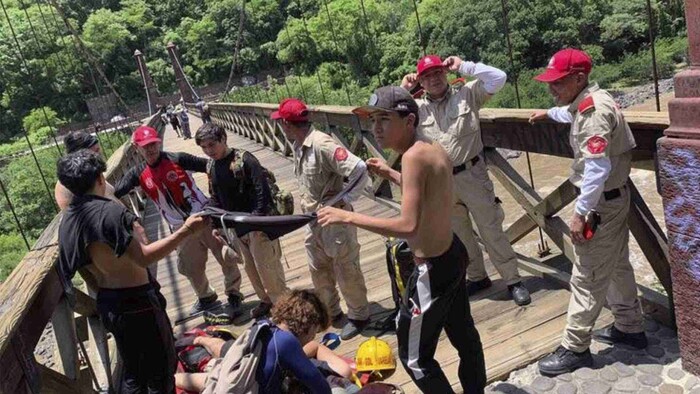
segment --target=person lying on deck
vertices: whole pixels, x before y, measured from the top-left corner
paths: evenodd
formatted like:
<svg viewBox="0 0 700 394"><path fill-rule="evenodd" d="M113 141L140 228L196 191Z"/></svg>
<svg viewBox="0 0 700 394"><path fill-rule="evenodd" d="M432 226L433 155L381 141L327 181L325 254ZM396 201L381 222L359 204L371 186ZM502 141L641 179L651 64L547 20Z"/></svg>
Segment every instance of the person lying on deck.
<svg viewBox="0 0 700 394"><path fill-rule="evenodd" d="M346 362L326 347L312 341L316 334L326 329L330 324L330 318L325 306L313 292L306 290L294 290L281 297L272 307L270 320L271 330L263 332L258 340L262 341L262 351L256 375L256 380L262 393L278 394L282 392L282 386L285 375L290 374L300 381L311 393L317 394L321 393L326 394L331 393L331 388L317 367L309 358L315 358L318 362L325 363L340 376L349 378L352 372ZM201 392L210 384L223 384L222 378L215 383L209 379L208 373L179 373L175 375L176 387L189 391ZM199 336L194 339L194 344L203 346L214 358L225 358L235 340L225 341L219 339Z"/></svg>
<svg viewBox="0 0 700 394"><path fill-rule="evenodd" d="M166 302L159 290L160 286L147 269L149 265L165 257L190 235L195 235L210 225L204 217L190 216L179 230L158 241L148 244L143 227L126 207L105 197L106 183L103 173L107 164L94 152L85 149L62 157L57 164L58 179L74 196L63 217L58 231L59 253L58 267L68 299L75 299L71 281L77 271L91 288L97 289L97 309L106 329L113 334L121 357L124 372L121 393L173 393L176 362L171 324L166 313Z"/></svg>

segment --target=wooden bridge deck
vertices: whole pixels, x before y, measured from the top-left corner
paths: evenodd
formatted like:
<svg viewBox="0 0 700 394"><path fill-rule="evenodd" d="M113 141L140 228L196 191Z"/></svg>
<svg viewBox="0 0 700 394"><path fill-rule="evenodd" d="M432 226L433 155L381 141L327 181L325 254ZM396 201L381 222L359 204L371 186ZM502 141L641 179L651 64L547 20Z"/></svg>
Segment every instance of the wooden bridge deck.
<svg viewBox="0 0 700 394"><path fill-rule="evenodd" d="M525 283L532 293L533 303L525 307L517 307L508 297L506 287L491 264L487 262L487 268L494 282L494 286L471 299L471 309L484 346L489 382L505 378L511 371L531 363L554 349L559 343L565 323L569 292L554 282L525 274ZM393 305L385 264L385 246L381 236L360 229L358 236L361 247L361 266L366 280L373 319L382 318ZM174 253L157 265L157 276L168 303L168 313L173 323L185 317L196 298L186 278L177 273L176 257ZM312 284L308 271L303 239L305 230L301 229L281 238L287 283L290 288L311 288ZM229 134L229 145L250 151L269 169L274 172L281 187L295 193L297 188L290 159L241 136ZM456 391L460 390L457 374L458 357L443 332L436 357ZM193 139L185 141L176 137L169 125L165 133L164 149L170 151L182 151L202 156ZM150 239L158 239L169 230L150 203L144 218ZM358 212L386 218L396 214L391 208L364 197L354 206ZM211 255L206 272L212 285L223 299L223 280L220 269ZM402 385L407 393L418 392L401 365L387 380ZM344 343L335 351L352 358L360 343L373 333L367 332ZM257 299L242 267L243 283L241 290L245 296L244 305L248 310L257 304ZM199 317L175 326L176 335L204 322ZM246 313L236 321L236 329L244 330L250 323ZM206 193L206 179L204 174L196 174L195 180ZM396 336L392 333L381 336L396 350ZM598 323L604 325L611 321L610 313L606 311ZM191 127L193 133L201 123L199 119L191 116ZM330 327L332 331L339 332L338 328Z"/></svg>

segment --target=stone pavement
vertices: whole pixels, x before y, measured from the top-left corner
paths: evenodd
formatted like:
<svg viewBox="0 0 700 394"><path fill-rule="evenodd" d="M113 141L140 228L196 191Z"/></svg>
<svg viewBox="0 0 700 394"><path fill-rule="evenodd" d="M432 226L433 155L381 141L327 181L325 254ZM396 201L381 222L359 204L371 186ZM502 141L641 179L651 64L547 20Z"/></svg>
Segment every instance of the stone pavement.
<svg viewBox="0 0 700 394"><path fill-rule="evenodd" d="M674 331L651 320L646 320L646 329L649 345L644 351L625 346L611 346L593 341L591 348L594 359L594 368L583 368L572 373L551 378L539 375L536 362L522 369L512 372L508 380L503 382L495 382L487 387L486 393L546 393L567 394L588 393L592 394L623 393L700 394L700 379L682 369L679 354L678 339Z"/></svg>

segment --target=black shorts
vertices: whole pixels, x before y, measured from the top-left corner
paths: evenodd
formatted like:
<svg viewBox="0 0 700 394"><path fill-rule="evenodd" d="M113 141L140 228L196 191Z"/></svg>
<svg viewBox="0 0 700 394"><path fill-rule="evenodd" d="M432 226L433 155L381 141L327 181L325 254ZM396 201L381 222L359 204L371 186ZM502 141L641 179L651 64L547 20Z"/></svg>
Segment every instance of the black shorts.
<svg viewBox="0 0 700 394"><path fill-rule="evenodd" d="M123 363L124 371L120 393L175 393L174 375L177 362L171 324L166 312L166 302L156 283L141 286L121 289L100 289L97 296L97 309L107 330L113 334Z"/></svg>

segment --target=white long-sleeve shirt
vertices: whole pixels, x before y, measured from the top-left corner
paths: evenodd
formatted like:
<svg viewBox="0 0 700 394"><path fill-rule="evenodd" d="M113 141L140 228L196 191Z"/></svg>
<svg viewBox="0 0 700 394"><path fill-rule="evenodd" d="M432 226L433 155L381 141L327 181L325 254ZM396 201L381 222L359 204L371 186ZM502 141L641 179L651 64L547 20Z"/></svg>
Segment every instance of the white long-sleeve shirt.
<svg viewBox="0 0 700 394"><path fill-rule="evenodd" d="M480 63L476 63L469 61L463 61L460 66L459 71L463 76L469 76L474 77L482 81L484 85L484 89L490 94L495 94L504 86L507 80L507 74L503 71L497 68Z"/></svg>

